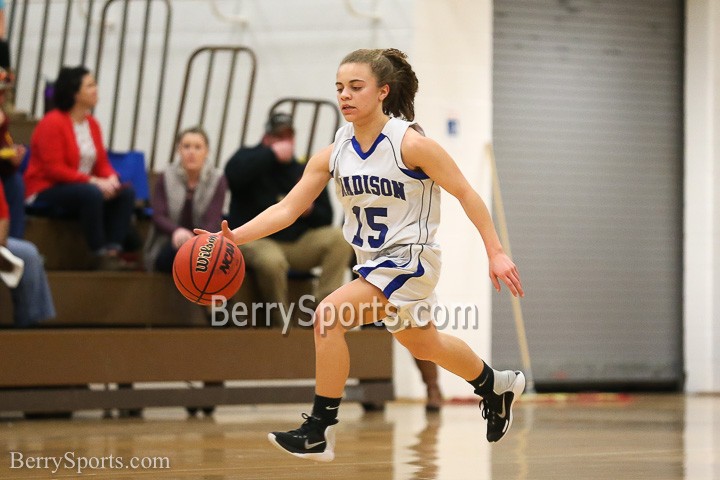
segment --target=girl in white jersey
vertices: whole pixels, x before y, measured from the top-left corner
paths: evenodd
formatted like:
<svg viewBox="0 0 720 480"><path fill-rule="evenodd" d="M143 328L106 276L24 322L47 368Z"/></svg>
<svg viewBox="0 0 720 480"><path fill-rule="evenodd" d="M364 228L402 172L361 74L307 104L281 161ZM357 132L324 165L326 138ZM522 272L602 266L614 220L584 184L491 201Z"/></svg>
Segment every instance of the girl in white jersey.
<svg viewBox="0 0 720 480"><path fill-rule="evenodd" d="M418 88L418 81L404 54L396 49L363 49L350 53L341 61L336 78L337 101L344 117L349 123L337 132L334 143L311 157L300 182L284 199L249 222L231 231L225 221L222 225L222 233L239 245L267 236L293 223L310 205L332 178L345 212L344 236L356 251L358 278L336 290L320 303L315 314L316 389L312 413L298 429L287 432L271 432L268 437L275 446L295 456L320 461L331 461L334 457L334 427L349 369L349 354L344 334L353 327L383 319L389 331L417 358L429 360L463 378L472 385L479 396L482 415L487 419L487 441L500 441L512 423L511 406L524 390L525 380L520 371L495 371L474 353L463 340L437 331L428 314L436 301L434 290L440 274L440 249L434 240L439 221L440 190L444 189L459 200L468 217L480 233L489 259L489 276L498 292L502 281L514 295L524 295L517 268L503 250L485 204L444 149L424 135L414 122L414 98Z"/></svg>

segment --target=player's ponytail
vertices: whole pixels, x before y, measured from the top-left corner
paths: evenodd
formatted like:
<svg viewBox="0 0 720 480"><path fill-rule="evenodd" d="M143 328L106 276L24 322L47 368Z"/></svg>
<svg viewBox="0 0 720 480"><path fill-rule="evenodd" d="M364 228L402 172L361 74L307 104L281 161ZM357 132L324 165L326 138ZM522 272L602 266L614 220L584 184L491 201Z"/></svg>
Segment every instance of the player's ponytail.
<svg viewBox="0 0 720 480"><path fill-rule="evenodd" d="M388 95L383 102L383 112L388 115L412 121L414 117L414 99L419 85L417 77L407 60L407 55L398 49L391 48L387 49L361 49L348 54L340 64L353 63L364 63L369 65L380 87L386 84L390 87Z"/></svg>

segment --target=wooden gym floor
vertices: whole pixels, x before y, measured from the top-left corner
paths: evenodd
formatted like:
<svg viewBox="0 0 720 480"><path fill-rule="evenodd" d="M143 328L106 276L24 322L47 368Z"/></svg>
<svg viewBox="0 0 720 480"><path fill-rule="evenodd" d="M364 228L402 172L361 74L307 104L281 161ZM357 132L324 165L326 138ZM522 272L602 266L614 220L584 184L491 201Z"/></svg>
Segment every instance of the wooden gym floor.
<svg viewBox="0 0 720 480"><path fill-rule="evenodd" d="M644 395L541 395L525 399L516 406L514 426L506 439L492 447L484 441L484 423L476 406L468 404L447 404L439 415L426 415L420 403L391 402L383 413L364 413L358 404L348 402L341 410L336 460L328 465L295 459L274 449L266 440L268 430L297 428L304 405L219 407L213 418L188 419L183 408L147 409L143 419L102 419L99 412L77 412L72 420L24 420L7 416L0 419L0 478L257 479L340 479L344 480L467 479L584 479L720 480L720 396ZM65 463L56 472L48 459L48 468L26 468L11 468L13 459L19 465L19 454L25 463L29 457L66 457ZM133 456L152 468L136 469L127 464ZM83 461L99 468L79 468ZM118 468L119 460L128 467Z"/></svg>

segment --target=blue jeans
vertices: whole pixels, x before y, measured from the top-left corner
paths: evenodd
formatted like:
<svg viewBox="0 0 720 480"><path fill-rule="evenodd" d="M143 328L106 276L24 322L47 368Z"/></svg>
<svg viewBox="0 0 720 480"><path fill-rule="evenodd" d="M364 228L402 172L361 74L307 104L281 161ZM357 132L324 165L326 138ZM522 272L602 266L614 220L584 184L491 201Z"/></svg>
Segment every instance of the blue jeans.
<svg viewBox="0 0 720 480"><path fill-rule="evenodd" d="M155 270L158 272L172 274L174 260L178 250L174 248L171 241L168 241L163 247L160 251L155 262Z"/></svg>
<svg viewBox="0 0 720 480"><path fill-rule="evenodd" d="M11 290L14 314L14 323L16 327L27 327L32 326L44 320L54 318L56 314L42 258L34 244L27 241L10 237L7 242L7 248L16 256L22 259L25 264L23 274L17 287Z"/></svg>
<svg viewBox="0 0 720 480"><path fill-rule="evenodd" d="M9 208L10 217L9 236L22 239L24 238L25 224L25 199L24 201L25 188L22 176L19 172L15 172L7 176L3 176L2 180L6 198Z"/></svg>
<svg viewBox="0 0 720 480"><path fill-rule="evenodd" d="M47 211L50 216L69 216L78 219L89 247L94 252L98 252L107 247L119 248L129 233L135 204L135 196L133 188L128 186L120 190L117 196L108 200L104 199L102 193L98 187L89 183L71 183L54 185L38 194L32 206L41 208Z"/></svg>

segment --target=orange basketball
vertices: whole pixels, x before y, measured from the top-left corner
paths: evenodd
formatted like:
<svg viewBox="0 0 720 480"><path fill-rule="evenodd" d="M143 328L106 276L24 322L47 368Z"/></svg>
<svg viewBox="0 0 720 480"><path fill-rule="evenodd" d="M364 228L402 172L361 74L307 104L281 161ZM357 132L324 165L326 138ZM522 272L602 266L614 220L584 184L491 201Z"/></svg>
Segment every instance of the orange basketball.
<svg viewBox="0 0 720 480"><path fill-rule="evenodd" d="M182 245L175 257L173 267L173 278L178 289L188 300L201 305L209 305L213 303L213 296L220 296L229 299L238 291L244 279L245 273L245 263L240 249L231 241L219 234L203 234L192 238Z"/></svg>

